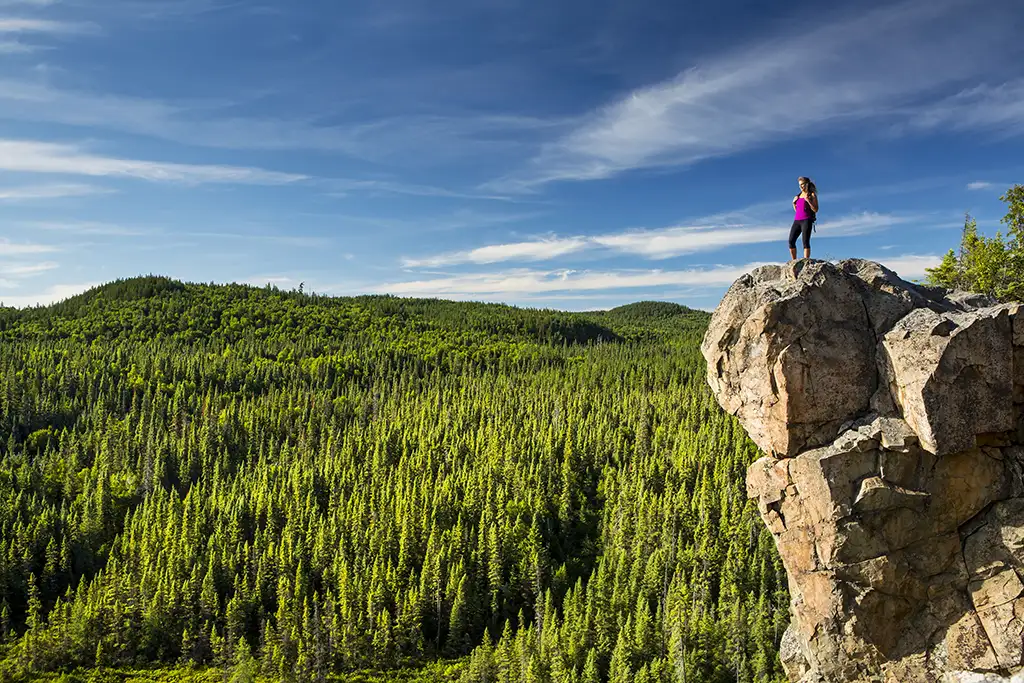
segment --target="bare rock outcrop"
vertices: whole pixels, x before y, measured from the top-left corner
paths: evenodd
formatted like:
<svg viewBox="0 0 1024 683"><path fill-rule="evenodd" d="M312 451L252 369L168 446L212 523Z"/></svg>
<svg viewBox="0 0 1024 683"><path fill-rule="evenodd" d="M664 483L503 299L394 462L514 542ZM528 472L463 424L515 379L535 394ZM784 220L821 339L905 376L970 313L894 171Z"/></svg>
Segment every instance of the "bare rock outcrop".
<svg viewBox="0 0 1024 683"><path fill-rule="evenodd" d="M1024 307L997 304L977 295L953 294L908 283L878 264L854 259L836 264L808 260L759 268L735 282L714 314L701 348L708 364L708 380L720 404L737 418L766 455L748 468L747 489L775 539L789 576L792 618L780 655L791 680L806 683L858 681L920 682L1001 680L1024 671Z"/></svg>

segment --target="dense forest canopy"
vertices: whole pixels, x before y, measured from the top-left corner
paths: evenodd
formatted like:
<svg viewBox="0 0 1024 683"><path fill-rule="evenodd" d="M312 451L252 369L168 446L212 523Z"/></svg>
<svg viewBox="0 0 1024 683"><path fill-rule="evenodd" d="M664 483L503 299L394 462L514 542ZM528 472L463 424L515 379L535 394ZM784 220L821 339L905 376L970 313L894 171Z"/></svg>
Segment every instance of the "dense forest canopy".
<svg viewBox="0 0 1024 683"><path fill-rule="evenodd" d="M744 472L757 450L706 390L698 345L709 316L672 304L645 302L594 314L528 310L504 306L384 297L328 298L264 288L188 284L149 276L114 282L51 307L0 311L0 676L7 681L52 680L63 672L136 668L224 671L223 680L320 680L370 668L385 680L425 667L453 680L564 683L781 681L776 650L789 613L784 571L744 489Z"/></svg>

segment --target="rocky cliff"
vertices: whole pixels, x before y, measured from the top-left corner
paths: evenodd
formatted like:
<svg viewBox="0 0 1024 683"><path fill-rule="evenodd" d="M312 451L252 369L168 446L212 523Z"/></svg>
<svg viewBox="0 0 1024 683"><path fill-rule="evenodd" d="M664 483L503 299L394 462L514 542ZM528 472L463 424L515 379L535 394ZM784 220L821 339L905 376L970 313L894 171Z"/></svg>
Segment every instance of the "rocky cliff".
<svg viewBox="0 0 1024 683"><path fill-rule="evenodd" d="M720 404L737 418L766 455L748 469L747 488L776 542L790 579L792 622L782 642L782 661L791 680L806 683L842 681L985 681L1024 672L1024 318L1024 306L996 305L980 296L940 291L907 283L877 263L855 260L831 263L803 260L785 266L762 266L734 283L714 314L702 346L710 384Z"/></svg>

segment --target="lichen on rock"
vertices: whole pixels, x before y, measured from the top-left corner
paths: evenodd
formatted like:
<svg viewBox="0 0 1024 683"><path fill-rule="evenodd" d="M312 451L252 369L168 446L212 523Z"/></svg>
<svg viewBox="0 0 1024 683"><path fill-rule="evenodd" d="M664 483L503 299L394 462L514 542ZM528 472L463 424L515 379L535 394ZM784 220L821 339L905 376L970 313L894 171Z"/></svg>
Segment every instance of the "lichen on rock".
<svg viewBox="0 0 1024 683"><path fill-rule="evenodd" d="M735 416L766 455L748 468L747 489L777 545L789 577L792 619L779 653L790 679L801 683L853 681L933 682L1000 680L1024 670L1024 308L907 283L879 264L860 260L831 263L807 260L757 269L734 282L714 314L702 345L710 385L720 405Z"/></svg>

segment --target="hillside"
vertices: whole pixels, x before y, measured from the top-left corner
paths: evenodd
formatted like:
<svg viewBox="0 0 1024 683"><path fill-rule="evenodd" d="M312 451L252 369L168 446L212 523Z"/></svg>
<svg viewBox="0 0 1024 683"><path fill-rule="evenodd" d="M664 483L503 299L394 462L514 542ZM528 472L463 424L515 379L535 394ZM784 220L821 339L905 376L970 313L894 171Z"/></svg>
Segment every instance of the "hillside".
<svg viewBox="0 0 1024 683"><path fill-rule="evenodd" d="M152 277L113 282L53 307L0 313L0 630L3 680L51 679L46 672L135 667L218 667L249 681L256 671L273 680L310 680L367 669L386 671L448 661L447 678L465 681L711 681L779 681L777 646L786 624L785 576L771 539L745 495L742 476L757 450L709 395L698 345L709 316L669 304L643 303L595 314L526 310L505 306L385 297L325 298L266 288L188 284Z"/></svg>

